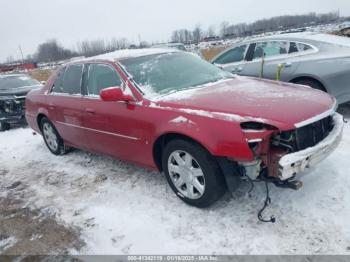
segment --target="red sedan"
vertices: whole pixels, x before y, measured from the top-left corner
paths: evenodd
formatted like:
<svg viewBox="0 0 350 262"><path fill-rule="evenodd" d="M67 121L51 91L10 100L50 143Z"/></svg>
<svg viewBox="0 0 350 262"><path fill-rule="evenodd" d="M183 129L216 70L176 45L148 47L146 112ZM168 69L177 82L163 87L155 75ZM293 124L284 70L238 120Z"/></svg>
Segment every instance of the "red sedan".
<svg viewBox="0 0 350 262"><path fill-rule="evenodd" d="M49 150L56 155L64 154L72 147L104 154L162 171L174 192L187 203L199 207L208 206L220 198L228 189L232 191L237 188L242 179L272 182L279 186L295 187L295 175L318 162L331 153L340 142L343 128L343 118L336 112L336 100L324 92L301 86L264 80L235 76L216 67L191 54L173 50L146 49L118 51L65 65L52 75L43 88L31 91L26 100L26 118L30 126L42 135Z"/></svg>

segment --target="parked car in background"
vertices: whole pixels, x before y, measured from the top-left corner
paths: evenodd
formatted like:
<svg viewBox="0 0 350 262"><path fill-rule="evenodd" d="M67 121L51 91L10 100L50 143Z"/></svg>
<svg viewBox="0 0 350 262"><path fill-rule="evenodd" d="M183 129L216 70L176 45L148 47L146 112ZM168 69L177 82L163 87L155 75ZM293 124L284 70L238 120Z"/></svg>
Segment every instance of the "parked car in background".
<svg viewBox="0 0 350 262"><path fill-rule="evenodd" d="M0 131L4 131L10 129L10 125L16 123L25 121L25 109L24 105L25 101L25 97L29 91L40 87L41 83L25 74L5 74L0 76Z"/></svg>
<svg viewBox="0 0 350 262"><path fill-rule="evenodd" d="M213 59L211 62L227 71L237 74L248 76L261 77L269 79L279 79L283 81L305 85L327 92L336 97L339 103L350 102L350 39L343 37L323 34L319 34L307 32L307 33L284 34L261 38L238 43L223 52Z"/></svg>
<svg viewBox="0 0 350 262"><path fill-rule="evenodd" d="M338 34L346 37L350 37L350 21L346 21L348 22L345 22L339 26L339 29Z"/></svg>
<svg viewBox="0 0 350 262"><path fill-rule="evenodd" d="M242 179L269 181L279 186L295 188L295 175L325 158L335 149L341 140L344 118L335 112L336 104L335 98L323 92L306 87L266 80L252 79L231 74L189 53L166 49L142 49L138 50L123 50L67 64L53 74L43 88L31 91L26 98L26 118L30 126L42 135L49 150L56 155L63 154L71 147L104 154L163 171L170 186L177 196L190 205L205 207L219 199L227 189L234 192Z"/></svg>
<svg viewBox="0 0 350 262"><path fill-rule="evenodd" d="M187 51L185 45L181 43L168 43L164 44L157 44L152 46L152 48L164 48L162 49L167 48L176 49L182 51Z"/></svg>

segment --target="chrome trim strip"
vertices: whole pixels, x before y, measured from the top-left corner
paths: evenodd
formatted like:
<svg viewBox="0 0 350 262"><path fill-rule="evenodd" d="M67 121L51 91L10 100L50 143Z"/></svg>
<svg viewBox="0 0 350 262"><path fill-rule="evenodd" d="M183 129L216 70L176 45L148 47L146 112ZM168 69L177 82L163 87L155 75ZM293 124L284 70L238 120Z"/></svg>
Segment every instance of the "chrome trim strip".
<svg viewBox="0 0 350 262"><path fill-rule="evenodd" d="M260 138L256 138L258 139L252 139L248 140L248 143L253 143L262 142L262 139Z"/></svg>
<svg viewBox="0 0 350 262"><path fill-rule="evenodd" d="M297 128L300 128L310 124L316 122L333 114L334 114L337 108L337 102L335 101L331 108L328 110L320 114L308 119L295 124L294 126Z"/></svg>
<svg viewBox="0 0 350 262"><path fill-rule="evenodd" d="M27 97L25 96L18 96L14 95L14 98L17 99L25 99Z"/></svg>
<svg viewBox="0 0 350 262"><path fill-rule="evenodd" d="M74 94L62 93L51 91L53 92L51 92L46 95L50 95L58 97L70 97L77 98L81 98L84 96L81 94Z"/></svg>
<svg viewBox="0 0 350 262"><path fill-rule="evenodd" d="M54 121L57 123L68 126L73 127L74 127L91 131L105 134L123 138L133 140L141 140L141 138L139 138L123 135L115 133L108 132L94 129L83 127L72 124L70 124L58 121Z"/></svg>

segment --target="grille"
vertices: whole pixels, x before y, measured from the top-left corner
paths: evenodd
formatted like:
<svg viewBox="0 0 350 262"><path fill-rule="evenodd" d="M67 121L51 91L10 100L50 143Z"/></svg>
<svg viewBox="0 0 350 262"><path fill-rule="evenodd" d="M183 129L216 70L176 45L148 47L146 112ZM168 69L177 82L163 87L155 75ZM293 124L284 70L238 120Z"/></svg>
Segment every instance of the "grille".
<svg viewBox="0 0 350 262"><path fill-rule="evenodd" d="M275 146L287 148L290 153L300 151L310 147L313 147L327 137L332 130L333 126L332 115L323 119L300 128L291 131L283 132L272 140L272 144Z"/></svg>

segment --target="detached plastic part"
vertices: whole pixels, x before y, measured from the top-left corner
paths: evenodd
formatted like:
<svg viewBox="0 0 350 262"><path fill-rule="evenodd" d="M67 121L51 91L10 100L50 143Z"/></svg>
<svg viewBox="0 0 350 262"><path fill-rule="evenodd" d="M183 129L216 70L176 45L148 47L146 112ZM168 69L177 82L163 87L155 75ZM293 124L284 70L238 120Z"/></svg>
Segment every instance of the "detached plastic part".
<svg viewBox="0 0 350 262"><path fill-rule="evenodd" d="M302 188L303 186L303 182L298 180L294 180L292 181L288 181L274 182L275 186L281 188L287 188L295 190L298 190Z"/></svg>
<svg viewBox="0 0 350 262"><path fill-rule="evenodd" d="M240 185L241 181L241 175L239 167L237 163L233 161L231 161L224 157L217 157L217 160L220 167L224 175L225 179L228 189L231 193L237 190Z"/></svg>

